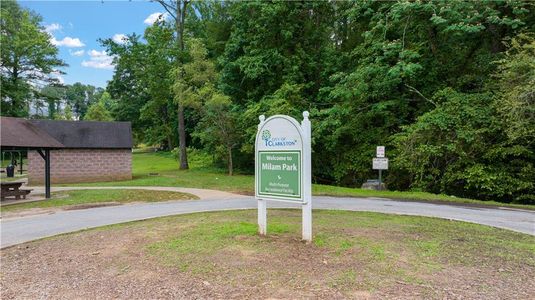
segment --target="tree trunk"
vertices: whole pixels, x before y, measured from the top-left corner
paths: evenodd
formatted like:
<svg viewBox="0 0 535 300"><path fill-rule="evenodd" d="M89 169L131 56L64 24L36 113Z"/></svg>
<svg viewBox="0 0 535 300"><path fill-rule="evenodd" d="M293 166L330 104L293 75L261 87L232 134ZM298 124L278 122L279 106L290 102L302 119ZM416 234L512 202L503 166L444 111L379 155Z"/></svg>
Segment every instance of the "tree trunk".
<svg viewBox="0 0 535 300"><path fill-rule="evenodd" d="M167 135L168 150L173 150L172 137L170 133L169 132L165 135Z"/></svg>
<svg viewBox="0 0 535 300"><path fill-rule="evenodd" d="M232 151L232 147L227 147L228 153L228 172L229 176L233 176L233 166Z"/></svg>
<svg viewBox="0 0 535 300"><path fill-rule="evenodd" d="M179 169L183 170L188 169L189 169L188 160L187 162L186 135L185 131L184 110L184 106L181 104L179 104L178 111L178 119L179 123L178 126L179 140L179 144L180 156L179 154L180 161L180 165Z"/></svg>
<svg viewBox="0 0 535 300"><path fill-rule="evenodd" d="M179 139L180 161L180 165L179 169L184 170L189 168L187 157L186 133L185 131L184 108L182 103L179 103L178 112L178 122L179 120L178 129ZM184 39L183 35L185 22L186 10L188 2L187 0L180 1L176 1L176 11L175 28L177 36L177 41L182 55L184 51Z"/></svg>

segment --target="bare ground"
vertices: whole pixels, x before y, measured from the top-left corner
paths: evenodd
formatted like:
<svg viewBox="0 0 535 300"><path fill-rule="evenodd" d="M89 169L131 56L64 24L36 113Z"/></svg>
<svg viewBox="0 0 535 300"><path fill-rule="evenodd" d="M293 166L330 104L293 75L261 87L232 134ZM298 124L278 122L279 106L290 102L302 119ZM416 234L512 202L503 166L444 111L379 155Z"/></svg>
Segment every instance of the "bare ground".
<svg viewBox="0 0 535 300"><path fill-rule="evenodd" d="M291 298L352 299L430 299L532 299L535 294L535 264L532 255L533 237L471 224L465 228L453 229L458 222L440 220L365 213L342 214L326 212L315 213L315 243L307 245L299 241L299 211L279 210L269 215L273 234L262 238L250 232L254 225L255 211L225 212L187 215L132 223L65 235L8 248L1 251L1 266L0 289L2 299L34 299L38 298L71 299L87 298L96 299L153 299L157 298L218 299L240 298L273 299ZM495 246L497 251L512 251L516 242L523 245L517 255L493 255L490 246ZM432 236L441 224L445 228L440 239ZM436 226L431 232L424 231L429 221ZM475 233L485 235L480 239L469 239ZM495 240L506 240L504 245Z"/></svg>

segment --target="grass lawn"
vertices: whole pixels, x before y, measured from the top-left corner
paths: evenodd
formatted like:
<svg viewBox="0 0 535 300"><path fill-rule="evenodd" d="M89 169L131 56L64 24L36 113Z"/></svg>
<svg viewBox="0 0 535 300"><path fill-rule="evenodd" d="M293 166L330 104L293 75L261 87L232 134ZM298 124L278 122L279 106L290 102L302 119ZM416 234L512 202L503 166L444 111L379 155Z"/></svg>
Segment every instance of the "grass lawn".
<svg viewBox="0 0 535 300"><path fill-rule="evenodd" d="M128 181L78 184L82 186L164 186L187 187L213 189L245 194L254 195L254 175L241 175L227 176L224 170L212 167L212 158L205 154L197 153L189 156L190 170L178 170L178 163L169 152L156 152L154 153L133 153L133 180ZM497 206L530 209L535 210L535 205L510 204L493 201L483 201L471 199L453 197L448 195L419 192L379 191L313 184L313 195L365 197L379 197L403 200L408 200L442 202L451 202L478 205Z"/></svg>
<svg viewBox="0 0 535 300"><path fill-rule="evenodd" d="M152 202L174 200L178 200L199 199L195 196L190 194L177 192L168 191L130 190L79 190L56 192L52 193L52 198L49 200L24 203L2 206L2 211L6 212L34 208L48 208L53 207L76 208L80 208L98 204L113 202L116 203L141 202Z"/></svg>
<svg viewBox="0 0 535 300"><path fill-rule="evenodd" d="M497 299L504 298L527 299L535 294L535 237L482 225L424 217L402 216L376 213L314 210L314 242L308 245L301 242L301 212L297 210L269 210L268 237L257 236L256 210L240 210L175 216L108 226L27 243L25 247L14 247L2 250L3 273L2 282L4 296L16 295L22 298L35 298L41 286L47 285L47 295L52 298L60 296L84 298L125 298L129 292L141 298L368 298L466 298ZM50 253L62 253L63 259Z"/></svg>

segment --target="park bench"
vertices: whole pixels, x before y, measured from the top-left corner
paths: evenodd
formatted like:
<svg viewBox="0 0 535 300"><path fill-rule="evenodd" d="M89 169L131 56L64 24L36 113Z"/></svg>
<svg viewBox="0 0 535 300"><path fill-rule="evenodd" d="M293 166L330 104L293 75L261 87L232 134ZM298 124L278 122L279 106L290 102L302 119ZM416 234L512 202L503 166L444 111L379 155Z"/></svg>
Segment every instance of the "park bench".
<svg viewBox="0 0 535 300"><path fill-rule="evenodd" d="M23 183L21 182L1 182L0 184L1 188L0 193L0 200L4 201L6 197L14 197L18 200L22 196L23 199L26 199L26 196L33 190L29 189L20 189Z"/></svg>

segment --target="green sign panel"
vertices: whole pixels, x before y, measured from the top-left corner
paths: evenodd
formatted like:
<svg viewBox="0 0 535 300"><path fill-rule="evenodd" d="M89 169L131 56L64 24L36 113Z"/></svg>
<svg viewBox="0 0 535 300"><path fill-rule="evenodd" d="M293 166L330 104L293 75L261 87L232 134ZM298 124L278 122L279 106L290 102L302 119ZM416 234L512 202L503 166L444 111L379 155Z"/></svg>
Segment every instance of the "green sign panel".
<svg viewBox="0 0 535 300"><path fill-rule="evenodd" d="M301 179L301 151L258 151L258 173L257 182L258 194L262 196L280 197L289 198L301 199L302 194Z"/></svg>

